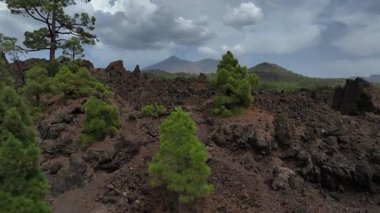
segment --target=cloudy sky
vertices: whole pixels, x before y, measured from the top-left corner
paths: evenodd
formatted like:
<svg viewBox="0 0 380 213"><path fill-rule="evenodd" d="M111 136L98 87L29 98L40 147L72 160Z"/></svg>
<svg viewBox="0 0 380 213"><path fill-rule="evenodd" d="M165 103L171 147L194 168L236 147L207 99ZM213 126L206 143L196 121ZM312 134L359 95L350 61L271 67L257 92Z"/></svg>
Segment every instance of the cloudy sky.
<svg viewBox="0 0 380 213"><path fill-rule="evenodd" d="M357 75L363 75L380 74L380 0L193 0L93 0L88 4L80 3L74 8L69 8L68 12L84 10L97 18L96 31L99 41L96 46L86 48L86 58L90 59L98 66L102 67L115 60L122 59L128 69L132 69L137 63L144 67L162 60L172 55L189 60L197 60L205 58L213 58L218 59L227 50L231 50L238 58L242 65L251 66L264 61L275 63L302 74L310 76L323 77L347 77ZM24 30L34 30L38 25L31 19L15 15L11 15L4 4L0 2L0 32L17 37L22 41ZM38 56L47 56L47 53L39 53Z"/></svg>

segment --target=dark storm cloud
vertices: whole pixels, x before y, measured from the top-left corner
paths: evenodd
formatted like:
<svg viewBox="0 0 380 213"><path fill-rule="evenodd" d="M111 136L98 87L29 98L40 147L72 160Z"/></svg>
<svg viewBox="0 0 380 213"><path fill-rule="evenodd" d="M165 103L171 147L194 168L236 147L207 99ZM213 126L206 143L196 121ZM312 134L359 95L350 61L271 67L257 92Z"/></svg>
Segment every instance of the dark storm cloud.
<svg viewBox="0 0 380 213"><path fill-rule="evenodd" d="M132 16L126 12L116 12L114 14L102 11L96 11L95 15L98 21L96 31L101 41L105 44L120 48L123 48L131 50L143 50L160 49L178 45L195 46L203 44L216 35L209 31L208 26L202 22L197 22L180 16L176 16L167 8L157 6L157 9L150 11L145 14L137 14L137 18Z"/></svg>

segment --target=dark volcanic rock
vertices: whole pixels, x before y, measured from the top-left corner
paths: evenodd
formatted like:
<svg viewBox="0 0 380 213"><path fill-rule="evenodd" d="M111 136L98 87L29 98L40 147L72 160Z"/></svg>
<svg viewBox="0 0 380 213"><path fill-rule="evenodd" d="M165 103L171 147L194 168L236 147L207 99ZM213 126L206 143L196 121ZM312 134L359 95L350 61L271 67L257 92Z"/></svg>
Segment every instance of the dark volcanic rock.
<svg viewBox="0 0 380 213"><path fill-rule="evenodd" d="M92 62L88 60L81 60L81 62L80 66L84 67L90 70L94 69L94 66Z"/></svg>
<svg viewBox="0 0 380 213"><path fill-rule="evenodd" d="M364 112L371 112L380 113L380 103L376 103L375 98L375 89L372 84L365 80L360 78L358 78L354 80L348 79L346 80L346 84L344 88L340 87L336 88L335 91L333 101L333 108L337 110L342 112L342 114L355 115L360 114Z"/></svg>
<svg viewBox="0 0 380 213"><path fill-rule="evenodd" d="M135 70L134 68L133 74L134 78L139 79L140 79L141 75L141 71L139 65L136 65Z"/></svg>
<svg viewBox="0 0 380 213"><path fill-rule="evenodd" d="M51 193L55 195L60 194L68 190L83 186L84 182L88 177L86 174L86 166L85 162L82 158L81 154L76 153L70 156L69 163L69 167L63 168L62 169L62 165L57 164L54 169L54 171L58 169L57 173L52 176L49 176L49 183L51 186Z"/></svg>
<svg viewBox="0 0 380 213"><path fill-rule="evenodd" d="M255 144L256 140L255 134L252 126L242 126L234 124L234 125L227 126L221 127L217 129L209 135L209 138L219 146L228 148L231 150L235 151L241 149L247 149L251 147L251 146Z"/></svg>
<svg viewBox="0 0 380 213"><path fill-rule="evenodd" d="M275 127L275 138L279 145L286 148L287 147L288 147L292 144L293 136L293 130L291 127L291 125L288 120L287 120L283 117L279 117L276 122Z"/></svg>
<svg viewBox="0 0 380 213"><path fill-rule="evenodd" d="M118 60L111 63L106 67L104 71L110 75L111 76L118 77L113 75L117 75L121 76L127 72L125 68L124 67L123 62L122 60Z"/></svg>
<svg viewBox="0 0 380 213"><path fill-rule="evenodd" d="M273 190L277 191L278 190L283 190L290 189L290 185L289 181L291 177L295 176L295 172L292 170L288 168L284 167L275 167L273 170L273 179L272 186Z"/></svg>
<svg viewBox="0 0 380 213"><path fill-rule="evenodd" d="M67 128L67 124L63 123L50 124L52 123L42 121L39 126L39 130L40 132L41 138L45 140L48 139L56 139L60 136L61 132L65 130Z"/></svg>
<svg viewBox="0 0 380 213"><path fill-rule="evenodd" d="M111 147L107 149L97 150L91 149L87 151L83 158L85 161L90 162L95 170L99 170L114 171L120 167L114 162L113 161L116 153L115 148Z"/></svg>

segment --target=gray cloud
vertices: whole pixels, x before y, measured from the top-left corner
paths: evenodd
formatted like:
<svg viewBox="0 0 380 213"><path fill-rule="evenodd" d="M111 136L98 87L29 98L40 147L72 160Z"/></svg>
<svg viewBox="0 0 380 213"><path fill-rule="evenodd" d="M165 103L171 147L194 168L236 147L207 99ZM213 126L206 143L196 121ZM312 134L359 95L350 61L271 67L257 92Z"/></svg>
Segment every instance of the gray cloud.
<svg viewBox="0 0 380 213"><path fill-rule="evenodd" d="M367 0L363 1L353 0L269 0L191 0L92 0L90 4L79 3L74 7L66 10L71 13L84 10L97 18L96 33L101 40L95 47L86 47L86 55L98 66L106 66L111 60L124 59L126 66L131 69L137 64L147 66L159 61L171 55L176 55L185 59L196 60L206 57L218 58L228 49L232 50L244 65L250 66L263 61L275 62L306 75L319 76L345 76L379 74L380 46L380 0ZM22 43L24 32L39 28L39 24L28 18L10 14L4 4L0 2L0 32L12 36L16 36ZM49 56L46 52L29 54L30 57ZM261 17L259 12L252 5L261 10Z"/></svg>
<svg viewBox="0 0 380 213"><path fill-rule="evenodd" d="M343 51L352 55L367 56L380 53L380 15L366 13L362 11L358 11L356 12L348 10L338 10L336 14L332 19L341 23L347 26L348 32L340 38L337 38L333 43L333 45L339 48Z"/></svg>
<svg viewBox="0 0 380 213"><path fill-rule="evenodd" d="M94 13L98 20L96 31L101 41L106 44L117 47L133 50L139 50L160 49L179 45L192 46L197 46L203 44L214 36L204 21L199 22L185 18L181 16L176 16L168 9L164 7L156 5L151 2L150 8L137 3L131 3L126 5L125 12L110 13L99 10ZM134 2L134 0L130 0L129 2Z"/></svg>
<svg viewBox="0 0 380 213"><path fill-rule="evenodd" d="M326 63L325 68L325 69L330 70L332 71L330 76L337 77L342 77L363 76L368 76L372 74L380 74L380 57L368 57L370 58L354 59L346 59L334 61Z"/></svg>

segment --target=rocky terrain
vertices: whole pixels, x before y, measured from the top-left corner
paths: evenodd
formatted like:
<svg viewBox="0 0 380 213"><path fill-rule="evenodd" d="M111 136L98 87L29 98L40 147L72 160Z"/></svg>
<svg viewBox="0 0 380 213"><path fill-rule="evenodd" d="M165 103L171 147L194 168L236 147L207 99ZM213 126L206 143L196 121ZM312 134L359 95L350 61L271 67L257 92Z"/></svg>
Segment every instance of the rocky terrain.
<svg viewBox="0 0 380 213"><path fill-rule="evenodd" d="M78 138L84 119L82 104L85 100L81 99L64 101L58 98L49 100L43 118L38 127L43 156L41 160L41 166L47 175L51 185L51 193L49 198L55 212L240 212L380 212L380 130L379 91L363 80L347 81L346 87L334 90L322 89L314 91L304 90L289 93L256 91L254 105L240 115L230 118L212 117L207 113L211 106L211 96L216 93L209 87L206 79L202 76L197 80L154 80L141 76L138 66L134 72L126 72L121 61L111 63L106 69L93 69L91 64L87 64L95 76L109 86L114 93L113 101L120 108L121 128L116 136L94 144L86 149L79 145ZM153 118L144 118L139 111L143 105L157 102L164 105L170 110L175 106L182 106L197 123L199 138L206 144L209 155L208 163L212 171L209 181L215 186L215 192L210 196L187 205L178 206L175 195L160 188L151 188L148 183L147 164L159 148L158 127L165 117Z"/></svg>

